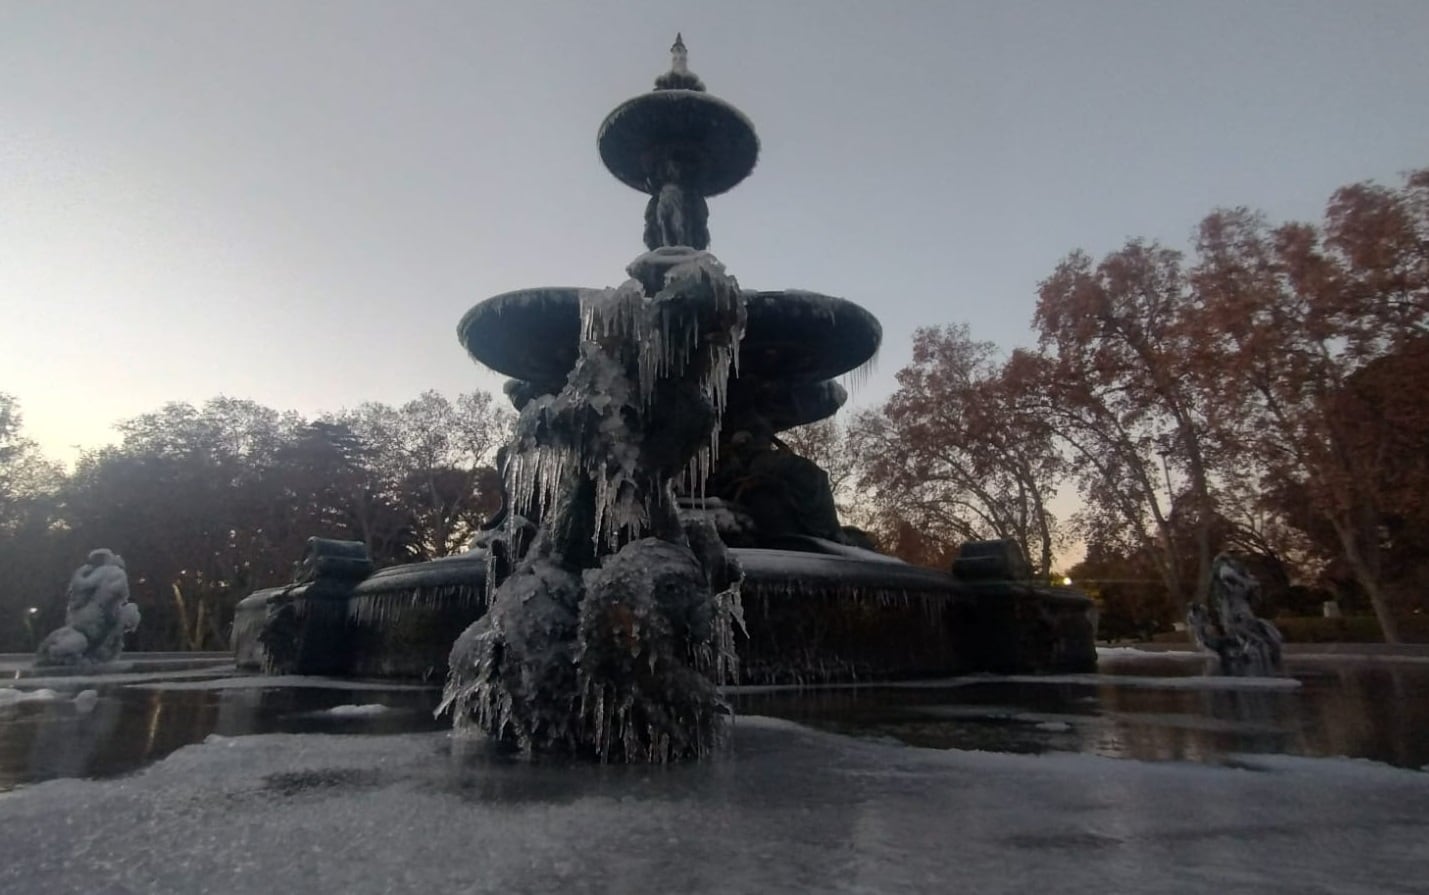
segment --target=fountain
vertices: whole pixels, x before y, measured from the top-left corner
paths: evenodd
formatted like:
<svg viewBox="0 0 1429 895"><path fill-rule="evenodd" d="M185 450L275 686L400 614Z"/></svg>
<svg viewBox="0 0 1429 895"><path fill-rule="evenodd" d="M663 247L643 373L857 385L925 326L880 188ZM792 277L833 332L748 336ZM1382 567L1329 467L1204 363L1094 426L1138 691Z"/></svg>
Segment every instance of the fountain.
<svg viewBox="0 0 1429 895"><path fill-rule="evenodd" d="M720 709L714 683L812 683L925 677L980 671L1018 673L1085 671L1096 667L1091 601L1074 590L1031 582L1019 557L999 543L971 544L949 572L917 567L877 553L859 531L840 526L826 474L780 441L779 432L832 416L848 398L839 377L857 376L875 356L882 336L878 320L854 302L806 291L742 290L709 252L708 199L734 187L754 169L760 147L752 125L738 109L706 92L677 38L670 72L607 115L596 142L603 162L618 180L647 195L643 254L626 268L631 279L615 289L544 287L500 294L475 305L458 324L458 336L473 359L511 378L504 389L522 415L499 459L507 487L503 508L464 555L370 572L359 545L314 539L300 574L287 586L258 591L239 603L233 644L239 666L270 671L448 679L447 700L455 714L527 746L585 743L605 757L659 757L703 752L715 736ZM639 702L692 719L685 742L655 742L645 735L651 720L629 714ZM562 723L521 710L538 692L566 709ZM669 676L635 674L634 655L668 666Z"/></svg>

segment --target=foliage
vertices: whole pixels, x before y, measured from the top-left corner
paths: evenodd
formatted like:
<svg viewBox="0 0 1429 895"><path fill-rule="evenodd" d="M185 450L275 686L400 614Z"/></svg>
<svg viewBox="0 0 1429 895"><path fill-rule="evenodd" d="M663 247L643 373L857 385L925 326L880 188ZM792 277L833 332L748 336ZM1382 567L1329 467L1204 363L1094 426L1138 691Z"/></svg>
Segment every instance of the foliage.
<svg viewBox="0 0 1429 895"><path fill-rule="evenodd" d="M1114 587L1102 594L1107 621L1145 632L1170 623L1189 599L1203 598L1213 555L1231 550L1253 564L1272 604L1296 602L1308 585L1329 587L1344 605L1371 605L1388 640L1397 639L1399 619L1429 605L1429 169L1410 173L1399 188L1356 183L1333 194L1321 226L1293 223L1275 226L1246 208L1215 211L1200 224L1191 254L1135 239L1099 260L1074 251L1040 284L1034 322L1039 344L1000 361L993 346L975 341L964 327L924 328L915 335L913 362L898 374L898 389L884 406L855 420L847 443L881 541L911 558L939 562L967 538L1010 537L1046 570L1060 535L1045 502L1060 484L1074 483L1082 502L1071 528L1088 546L1088 562L1134 563L1148 586L1135 595Z"/></svg>
<svg viewBox="0 0 1429 895"><path fill-rule="evenodd" d="M1208 402L1189 347L1194 326L1188 316L1193 306L1179 252L1134 240L1096 264L1084 253L1073 253L1041 284L1035 319L1042 352L1035 358L1024 356L1018 363L1029 386L1023 396L1048 416L1070 453L1086 509L1079 523L1084 537L1115 541L1152 559L1169 593L1179 602L1204 591L1214 550L1209 529L1214 517L1210 476L1222 450L1215 404ZM1196 547L1189 564L1172 548L1173 511Z"/></svg>
<svg viewBox="0 0 1429 895"><path fill-rule="evenodd" d="M353 412L311 421L248 401L221 397L197 407L177 402L119 424L119 444L84 454L70 475L38 459L32 444L20 437L15 401L0 396L0 565L0 649L23 650L62 621L64 583L89 549L103 545L126 557L132 596L145 618L129 645L139 649L212 649L225 647L234 604L253 589L286 582L310 535L363 541L379 566L460 551L482 519L500 505L491 456L509 424L511 413L493 406L490 396L478 391L451 402L433 392L397 408L371 403ZM15 621L30 618L29 606L40 608L29 628Z"/></svg>
<svg viewBox="0 0 1429 895"><path fill-rule="evenodd" d="M1384 641L1383 632L1376 617L1372 615L1333 617L1278 617L1273 622L1288 643L1369 643ZM1402 618L1400 633L1403 641L1411 643L1429 643L1429 616L1417 615Z"/></svg>
<svg viewBox="0 0 1429 895"><path fill-rule="evenodd" d="M795 454L813 461L827 474L840 518L844 523L863 527L869 524L861 498L859 475L861 467L861 459L850 442L851 432L832 417L824 420L787 430L779 435L779 440Z"/></svg>
<svg viewBox="0 0 1429 895"><path fill-rule="evenodd" d="M1429 169L1411 174L1399 190L1364 183L1343 188L1331 198L1322 228L1297 223L1273 227L1261 216L1242 209L1215 212L1201 224L1197 246L1199 261L1193 273L1198 309L1195 350L1220 405L1235 412L1224 420L1239 448L1238 467L1253 477L1253 504L1277 512L1343 569L1369 600L1389 641L1398 640L1396 608L1408 586L1425 576L1423 554L1416 543L1427 510L1424 449L1429 443L1423 373L1429 366Z"/></svg>
<svg viewBox="0 0 1429 895"><path fill-rule="evenodd" d="M1182 615L1166 588L1154 558L1141 554L1124 554L1100 545L1092 545L1084 560L1071 568L1068 573L1076 587L1093 598L1098 608L1098 639L1114 642L1121 640L1148 640L1155 634L1171 630L1174 622L1181 619Z"/></svg>
<svg viewBox="0 0 1429 895"><path fill-rule="evenodd" d="M1059 532L1047 506L1064 466L1045 418L1019 402L1015 374L997 360L995 345L974 341L964 325L919 329L914 336L913 363L897 374L899 388L880 411L859 416L851 437L863 462L862 486L872 491L884 538L938 554L948 557L962 540L1009 539L1017 542L1040 576L1049 575Z"/></svg>
<svg viewBox="0 0 1429 895"><path fill-rule="evenodd" d="M17 401L10 395L0 392L0 534L11 533L27 525L43 524L47 509L46 500L55 491L61 478L61 470L42 456L36 444L21 434L22 418Z"/></svg>

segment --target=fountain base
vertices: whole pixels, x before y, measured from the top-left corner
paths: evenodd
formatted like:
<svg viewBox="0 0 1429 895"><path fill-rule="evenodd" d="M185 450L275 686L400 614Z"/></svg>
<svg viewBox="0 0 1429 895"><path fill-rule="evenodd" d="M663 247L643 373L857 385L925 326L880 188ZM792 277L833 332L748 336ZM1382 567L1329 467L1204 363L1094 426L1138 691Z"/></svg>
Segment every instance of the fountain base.
<svg viewBox="0 0 1429 895"><path fill-rule="evenodd" d="M808 546L829 551L739 548L729 550L746 572L742 592L746 631L735 633L742 684L781 685L907 679L973 673L1066 673L1095 669L1093 603L1076 590L997 579L963 580L937 570L914 566L869 551L808 539ZM486 552L477 550L461 556L384 569L351 586L345 594L310 592L314 584L259 590L238 604L233 637L235 659L239 667L377 678L441 679L455 638L487 610ZM324 642L323 667L274 667L275 658L259 636L270 614L280 608L302 622L297 638Z"/></svg>

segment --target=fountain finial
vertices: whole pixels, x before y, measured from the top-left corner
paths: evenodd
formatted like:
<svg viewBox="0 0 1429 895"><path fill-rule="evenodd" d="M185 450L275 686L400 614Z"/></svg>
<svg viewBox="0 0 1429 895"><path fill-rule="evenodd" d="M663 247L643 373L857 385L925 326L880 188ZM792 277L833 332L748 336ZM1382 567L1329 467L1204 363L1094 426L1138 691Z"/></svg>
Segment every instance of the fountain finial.
<svg viewBox="0 0 1429 895"><path fill-rule="evenodd" d="M681 72L687 72L687 49L683 42L681 33L677 31L677 36L675 42L671 48L672 60L672 71Z"/></svg>
<svg viewBox="0 0 1429 895"><path fill-rule="evenodd" d="M676 40L670 49L671 55L671 70L656 79L656 90L690 90L702 92L706 89L702 82L688 67L688 52L682 38L682 34L677 32Z"/></svg>

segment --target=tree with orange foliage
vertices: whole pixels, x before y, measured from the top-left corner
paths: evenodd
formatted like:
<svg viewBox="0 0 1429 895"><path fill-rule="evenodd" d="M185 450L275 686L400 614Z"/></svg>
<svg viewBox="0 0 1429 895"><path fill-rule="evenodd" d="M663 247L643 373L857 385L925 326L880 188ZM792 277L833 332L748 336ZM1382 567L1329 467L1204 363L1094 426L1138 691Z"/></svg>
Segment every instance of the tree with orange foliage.
<svg viewBox="0 0 1429 895"><path fill-rule="evenodd" d="M1040 286L1034 323L1039 335L1039 354L1021 353L1012 360L1022 397L1045 416L1067 447L1085 505L1077 524L1087 541L1117 546L1123 553L1151 556L1173 599L1182 604L1190 597L1203 598L1215 549L1211 532L1216 513L1212 475L1224 451L1214 403L1207 401L1201 378L1193 375L1189 313L1195 306L1178 251L1134 240L1096 264L1081 251L1068 256ZM1194 563L1187 568L1176 540L1183 533L1192 539ZM1172 526L1173 503L1182 523Z"/></svg>
<svg viewBox="0 0 1429 895"><path fill-rule="evenodd" d="M1048 504L1063 473L1063 462L1053 443L1051 429L1041 417L1020 407L992 343L973 341L965 325L922 328L915 332L912 363L897 374L898 389L880 411L859 417L852 434L864 464L864 484L872 489L889 535L906 541L910 530L919 532L920 552L944 553L961 541L996 538L1017 541L1039 576L1049 575L1059 534Z"/></svg>
<svg viewBox="0 0 1429 895"><path fill-rule="evenodd" d="M1400 190L1362 183L1338 190L1329 202L1323 227L1292 223L1272 228L1263 217L1243 209L1216 212L1202 222L1197 246L1200 260L1192 275L1198 300L1196 357L1239 441L1244 466L1259 476L1262 496L1294 495L1304 515L1298 526L1309 531L1321 520L1333 531L1339 556L1374 608L1387 641L1399 640L1386 559L1393 547L1394 519L1423 518L1425 408L1429 395L1424 356L1429 327L1429 171L1412 172Z"/></svg>

